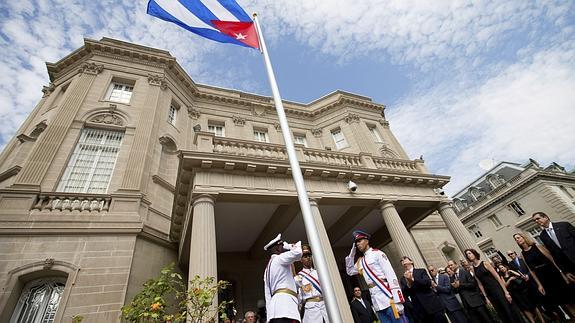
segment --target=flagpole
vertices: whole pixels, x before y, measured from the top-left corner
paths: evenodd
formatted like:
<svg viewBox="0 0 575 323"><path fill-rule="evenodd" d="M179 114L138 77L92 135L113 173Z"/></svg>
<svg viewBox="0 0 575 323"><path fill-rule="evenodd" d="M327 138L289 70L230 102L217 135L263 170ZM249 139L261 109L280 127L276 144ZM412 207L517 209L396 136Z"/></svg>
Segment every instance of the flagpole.
<svg viewBox="0 0 575 323"><path fill-rule="evenodd" d="M269 81L273 95L274 101L287 151L288 157L292 171L292 175L295 185L308 239L314 254L314 263L317 268L329 317L331 323L342 323L332 282L325 256L311 210L309 199L305 186L300 166L297 157L280 95L271 63L264 40L260 25L257 18L257 13L253 15L260 45L260 50L263 55Z"/></svg>

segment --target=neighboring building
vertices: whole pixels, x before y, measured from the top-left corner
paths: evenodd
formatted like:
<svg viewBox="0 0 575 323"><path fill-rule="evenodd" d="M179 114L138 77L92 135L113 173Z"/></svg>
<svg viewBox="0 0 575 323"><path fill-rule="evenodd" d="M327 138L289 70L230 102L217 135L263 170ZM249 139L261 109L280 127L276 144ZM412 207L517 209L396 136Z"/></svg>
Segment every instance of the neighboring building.
<svg viewBox="0 0 575 323"><path fill-rule="evenodd" d="M264 244L280 231L289 241L307 240L272 98L196 84L168 52L106 38L99 41L85 39L83 46L55 64L47 64L51 84L43 88L44 96L0 155L0 321L7 322L14 315L32 315L39 310L43 322L70 321L73 315L82 315L86 322L118 322L121 306L131 300L146 279L156 276L164 265L174 261L187 275L216 276L233 284L226 297L233 298L239 314L254 308L263 295ZM346 294L356 282L344 275L343 260L352 244L351 231L358 227L374 233L372 244L385 249L395 266L401 255L410 255L419 266L460 257L460 249L476 246L444 195L436 193L450 178L428 173L422 159L409 160L383 116L384 106L364 96L337 91L307 104L284 102L311 201L312 211L326 255L344 322L352 321ZM347 189L349 179L359 184L355 194ZM27 306L42 299L38 307Z"/></svg>
<svg viewBox="0 0 575 323"><path fill-rule="evenodd" d="M542 211L549 215L552 221L562 221L575 222L575 172L568 172L555 162L544 168L531 158L525 165L507 162L500 163L454 195L453 200L457 214L485 254L490 257L494 255L497 249L504 253L510 249L519 250L512 236L516 232L522 231L528 233L537 241L541 230L531 219L531 215L537 211Z"/></svg>

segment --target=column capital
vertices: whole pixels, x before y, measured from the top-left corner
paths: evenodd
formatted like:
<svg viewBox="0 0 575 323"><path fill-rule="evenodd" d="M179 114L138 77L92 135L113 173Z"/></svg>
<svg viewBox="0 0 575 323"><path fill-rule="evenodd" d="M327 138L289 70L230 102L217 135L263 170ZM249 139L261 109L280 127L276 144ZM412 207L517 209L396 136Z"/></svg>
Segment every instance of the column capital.
<svg viewBox="0 0 575 323"><path fill-rule="evenodd" d="M199 195L194 197L192 201L192 205L194 208L197 204L204 203L208 203L214 205L215 205L215 201L217 197L217 195L213 194L201 194Z"/></svg>
<svg viewBox="0 0 575 323"><path fill-rule="evenodd" d="M104 65L91 62L87 62L82 65L79 69L79 73L85 73L89 74L96 75L103 71L104 67Z"/></svg>
<svg viewBox="0 0 575 323"><path fill-rule="evenodd" d="M453 205L451 200L447 200L449 201L441 201L437 209L440 211L441 211L448 208L453 208Z"/></svg>
<svg viewBox="0 0 575 323"><path fill-rule="evenodd" d="M391 207L394 207L395 209L395 202L398 202L395 200L388 200L382 199L381 201L380 199L379 206L381 210Z"/></svg>

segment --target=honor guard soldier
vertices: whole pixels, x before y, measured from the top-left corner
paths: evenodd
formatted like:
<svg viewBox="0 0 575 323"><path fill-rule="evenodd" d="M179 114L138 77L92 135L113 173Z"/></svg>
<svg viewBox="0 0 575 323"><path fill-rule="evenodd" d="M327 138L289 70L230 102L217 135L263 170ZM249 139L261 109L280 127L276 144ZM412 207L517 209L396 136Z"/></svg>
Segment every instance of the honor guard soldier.
<svg viewBox="0 0 575 323"><path fill-rule="evenodd" d="M300 315L298 309L298 295L296 291L296 284L292 270L292 264L296 261L300 260L302 255L301 242L291 244L284 242L281 238L281 234L277 234L279 235L264 246L264 250L270 252L271 256L264 273L264 282L267 319L269 323L288 323L300 322Z"/></svg>
<svg viewBox="0 0 575 323"><path fill-rule="evenodd" d="M353 232L354 242L350 254L345 258L346 264L346 270L349 276L360 274L368 285L373 305L378 317L382 323L389 322L409 322L403 312L405 311L403 306L404 300L397 278L387 257L382 251L369 247L370 235L362 231L358 230ZM361 253L359 259L355 262L356 249Z"/></svg>
<svg viewBox="0 0 575 323"><path fill-rule="evenodd" d="M307 245L302 245L302 256L301 260L303 268L295 277L296 283L300 289L299 297L303 312L302 319L302 323L320 323L322 322L329 323L329 321L325 305L322 294L321 284L320 283L318 273L313 267L313 262L311 248Z"/></svg>

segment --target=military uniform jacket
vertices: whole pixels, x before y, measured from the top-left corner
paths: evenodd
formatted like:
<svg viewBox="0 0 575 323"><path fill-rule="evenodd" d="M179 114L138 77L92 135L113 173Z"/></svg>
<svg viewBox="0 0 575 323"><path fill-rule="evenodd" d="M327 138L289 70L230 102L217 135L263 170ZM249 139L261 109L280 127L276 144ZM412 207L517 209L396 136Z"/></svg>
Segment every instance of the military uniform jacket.
<svg viewBox="0 0 575 323"><path fill-rule="evenodd" d="M291 269L291 264L301 259L302 253L301 242L297 242L292 249L281 254L276 254L272 255L264 272L264 282L267 319L268 321L275 318L288 318L300 321L300 317L298 309L298 301L297 297L285 292L275 292L284 288L291 291L297 296L297 287Z"/></svg>
<svg viewBox="0 0 575 323"><path fill-rule="evenodd" d="M387 257L383 252L377 249L369 248L364 254L365 261L376 277L387 283L393 295L393 299L396 304L403 303L403 298L401 295L401 290L397 278ZM373 305L376 311L384 310L390 306L390 298L382 291L375 284L368 274L363 272L364 270L361 264L362 258L361 256L355 264L353 258L346 256L346 270L349 276L358 274L362 275L368 285Z"/></svg>
<svg viewBox="0 0 575 323"><path fill-rule="evenodd" d="M324 301L316 302L306 302L307 299L318 297L323 297L321 291L321 285L319 282L319 277L317 271L311 267L311 269L303 268L295 278L297 284L299 288L299 295L300 301L305 307L304 316L302 319L302 323L307 323L324 322L329 323L328 317Z"/></svg>

